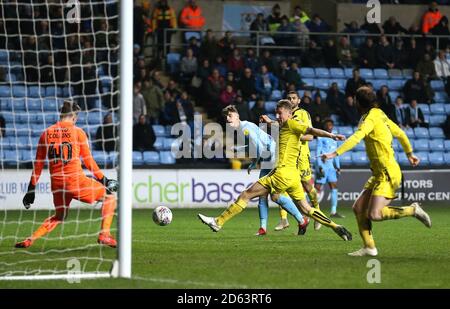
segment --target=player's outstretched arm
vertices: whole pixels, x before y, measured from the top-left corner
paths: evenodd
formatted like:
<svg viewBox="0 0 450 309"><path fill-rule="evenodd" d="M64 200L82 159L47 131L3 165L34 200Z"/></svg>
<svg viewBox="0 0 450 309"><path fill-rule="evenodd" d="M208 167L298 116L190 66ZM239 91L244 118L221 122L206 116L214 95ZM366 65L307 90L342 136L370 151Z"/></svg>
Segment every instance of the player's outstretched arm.
<svg viewBox="0 0 450 309"><path fill-rule="evenodd" d="M402 146L404 152L406 153L408 160L412 166L416 166L420 163L420 159L416 156L414 155L412 146L405 132L395 123L389 119L388 120L388 126L393 136L397 138Z"/></svg>
<svg viewBox="0 0 450 309"><path fill-rule="evenodd" d="M36 152L36 158L35 156L34 166L30 181L28 187L27 192L23 198L22 202L25 208L29 209L35 200L35 188L43 169L47 152L45 137L45 131L41 136L39 140Z"/></svg>
<svg viewBox="0 0 450 309"><path fill-rule="evenodd" d="M345 140L345 136L344 135L331 133L323 130L311 127L308 127L306 131L307 134L310 134L314 136L321 137L330 138L334 140L338 140L342 141Z"/></svg>

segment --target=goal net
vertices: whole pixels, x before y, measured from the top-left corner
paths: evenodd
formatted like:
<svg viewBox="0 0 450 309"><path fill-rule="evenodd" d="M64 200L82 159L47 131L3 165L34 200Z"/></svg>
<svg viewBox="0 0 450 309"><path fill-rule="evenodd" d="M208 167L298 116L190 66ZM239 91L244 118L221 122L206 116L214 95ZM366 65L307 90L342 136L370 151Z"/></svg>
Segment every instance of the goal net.
<svg viewBox="0 0 450 309"><path fill-rule="evenodd" d="M25 209L21 200L26 193L32 171L36 164L36 150L39 139L44 130L58 121L60 108L65 100L76 102L81 108L76 125L85 131L92 156L107 177L117 179L119 111L118 107L119 35L118 0L1 0L0 5L0 116L1 126L0 148L0 279L18 279L109 276L117 256L117 250L97 243L102 221L102 202L87 204L73 199L63 222L50 232L37 239L27 248L16 248L15 244L29 238L47 220L55 214L48 160L36 186L36 199L29 209ZM52 148L46 144L51 160L62 160L65 165L71 160L71 149L62 145ZM116 238L117 231L116 217L111 226L111 233Z"/></svg>

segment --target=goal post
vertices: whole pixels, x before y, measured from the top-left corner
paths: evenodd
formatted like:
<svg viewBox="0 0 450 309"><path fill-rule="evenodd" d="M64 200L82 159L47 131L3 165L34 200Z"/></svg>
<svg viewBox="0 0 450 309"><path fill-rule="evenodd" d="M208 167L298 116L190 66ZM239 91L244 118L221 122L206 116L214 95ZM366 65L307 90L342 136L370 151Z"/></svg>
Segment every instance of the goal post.
<svg viewBox="0 0 450 309"><path fill-rule="evenodd" d="M132 157L132 140L133 20L133 6L131 2L115 0L72 0L68 1L6 0L0 2L0 116L6 127L0 129L0 280L66 280L72 284L84 279L116 277L131 278ZM74 199L66 209L67 215L62 220L56 215L47 161L36 188L36 198L30 209L25 209L22 203L35 162L35 156L39 138L44 130L58 121L60 108L65 100L76 102L82 107L76 123L86 134L92 156L106 177L120 180L114 220L108 229L118 242L117 249L97 244L98 236L104 232L104 219L109 216L103 209L103 201L87 204ZM72 146L68 147L52 148L52 160L60 160L66 164L71 157ZM14 248L16 244L32 236L39 235L29 248ZM49 228L52 216L58 218L57 226ZM37 233L45 225L47 233ZM89 176L90 172L84 167L84 172Z"/></svg>

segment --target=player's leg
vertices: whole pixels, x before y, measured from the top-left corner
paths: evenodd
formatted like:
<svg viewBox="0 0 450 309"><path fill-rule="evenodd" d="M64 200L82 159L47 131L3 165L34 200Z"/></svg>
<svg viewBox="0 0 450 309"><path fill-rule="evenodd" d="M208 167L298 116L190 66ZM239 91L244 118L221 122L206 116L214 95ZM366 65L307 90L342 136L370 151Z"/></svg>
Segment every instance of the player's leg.
<svg viewBox="0 0 450 309"><path fill-rule="evenodd" d="M280 219L279 223L275 226L274 230L276 231L280 231L289 227L290 226L289 224L288 217L287 219L288 212L280 206L279 207L279 213Z"/></svg>
<svg viewBox="0 0 450 309"><path fill-rule="evenodd" d="M259 197L258 204L258 210L260 223L260 227L257 233L256 232L256 236L261 236L265 235L267 230L268 210L268 195L264 195ZM261 169L260 171L259 178L261 178L268 174L271 171L268 169Z"/></svg>
<svg viewBox="0 0 450 309"><path fill-rule="evenodd" d="M306 233L306 229L309 222L309 220L308 219L303 217L301 213L294 203L291 198L284 194L272 194L271 196L272 200L285 210L288 213L294 217L298 223L299 229L298 235L303 235Z"/></svg>
<svg viewBox="0 0 450 309"><path fill-rule="evenodd" d="M327 181L329 185L330 189L330 193L331 197L330 196L331 208L330 217L339 218L344 218L344 216L337 213L338 199L337 177L337 173L334 168L330 170L329 170L327 174Z"/></svg>
<svg viewBox="0 0 450 309"><path fill-rule="evenodd" d="M54 230L67 216L69 208L70 203L72 198L69 192L65 192L61 189L54 191L53 196L55 208L55 214L45 219L41 225L32 235L21 242L16 243L15 246L17 248L26 248L31 246L34 242L36 240L44 236Z"/></svg>
<svg viewBox="0 0 450 309"><path fill-rule="evenodd" d="M230 205L227 209L225 209L221 215L215 218L213 217L208 217L201 214L198 215L199 219L205 224L207 225L215 232L219 231L226 222L241 212L245 209L247 205L249 200L262 195L266 195L270 192L265 187L258 182L255 182L254 184L242 192L238 197L235 202Z"/></svg>
<svg viewBox="0 0 450 309"><path fill-rule="evenodd" d="M311 203L311 204L315 209L320 210L317 191L313 185L312 178L312 174L310 166L308 161L308 163L306 167L305 165L301 170L301 181L303 188L307 195ZM314 229L318 231L321 227L321 225L318 221L314 221Z"/></svg>
<svg viewBox="0 0 450 309"><path fill-rule="evenodd" d="M354 203L352 207L357 223L360 235L363 241L363 248L348 254L354 256L367 256L365 255L375 256L377 255L377 251L373 237L372 230L372 226L371 222L368 218L368 214L369 202L371 198L372 192L372 188L364 189L358 198Z"/></svg>

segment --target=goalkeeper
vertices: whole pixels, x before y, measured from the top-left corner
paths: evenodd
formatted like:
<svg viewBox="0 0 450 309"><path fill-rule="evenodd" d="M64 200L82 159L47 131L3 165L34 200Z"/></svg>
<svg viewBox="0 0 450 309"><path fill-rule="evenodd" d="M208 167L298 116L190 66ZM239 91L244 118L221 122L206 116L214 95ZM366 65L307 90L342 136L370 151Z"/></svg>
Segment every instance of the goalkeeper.
<svg viewBox="0 0 450 309"><path fill-rule="evenodd" d="M98 243L116 248L117 242L110 233L110 227L112 223L116 206L116 196L111 193L117 191L118 187L117 181L107 179L103 174L92 157L88 144L88 139L84 131L80 128L75 126L80 108L75 102L65 101L60 111L60 120L55 124L47 128L40 137L37 149L34 167L26 194L23 199L24 206L28 209L35 201L35 187L41 174L46 157L48 157L52 191L55 209L55 214L45 220L41 226L29 237L15 245L16 248L28 248L38 239L52 231L67 217L72 198L92 205L95 201L103 201L101 230L98 237ZM85 175L82 169L80 157L82 157L85 165L95 176L96 180Z"/></svg>

